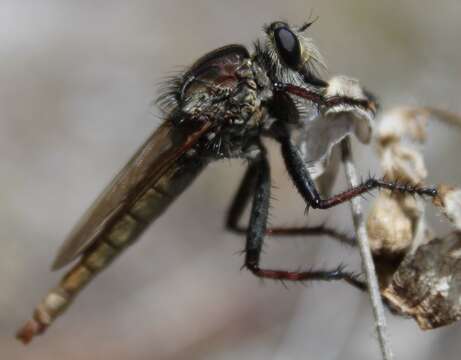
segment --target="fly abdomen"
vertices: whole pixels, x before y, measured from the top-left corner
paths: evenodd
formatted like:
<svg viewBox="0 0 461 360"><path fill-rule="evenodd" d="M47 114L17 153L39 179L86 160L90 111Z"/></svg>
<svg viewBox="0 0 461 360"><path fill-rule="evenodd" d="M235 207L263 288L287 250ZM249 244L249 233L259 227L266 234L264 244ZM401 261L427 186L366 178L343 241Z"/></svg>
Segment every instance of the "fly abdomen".
<svg viewBox="0 0 461 360"><path fill-rule="evenodd" d="M62 279L57 287L49 291L41 303L36 308L33 315L33 319L28 321L24 327L18 332L17 337L26 344L36 335L43 333L50 324L69 306L76 296L98 273L104 269L120 254L139 237L145 228L163 213L167 208L197 176L204 167L206 162L196 158L187 158L172 166L150 187L126 209L125 213L106 230L92 246L85 250L76 264Z"/></svg>
<svg viewBox="0 0 461 360"><path fill-rule="evenodd" d="M165 210L168 205L174 198L162 188L158 186L151 188L138 200L136 202L130 210L129 213L136 219L141 222L147 223L151 221L151 219L158 217Z"/></svg>

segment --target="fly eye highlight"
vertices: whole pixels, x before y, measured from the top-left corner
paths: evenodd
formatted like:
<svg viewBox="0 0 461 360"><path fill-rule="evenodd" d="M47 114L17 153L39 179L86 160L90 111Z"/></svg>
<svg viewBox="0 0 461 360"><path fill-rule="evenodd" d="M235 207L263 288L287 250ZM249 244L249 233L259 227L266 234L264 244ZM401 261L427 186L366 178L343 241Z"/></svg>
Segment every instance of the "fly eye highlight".
<svg viewBox="0 0 461 360"><path fill-rule="evenodd" d="M273 34L278 54L286 65L292 69L296 70L300 68L302 64L301 53L301 47L298 38L288 27L284 26L280 26L273 30Z"/></svg>

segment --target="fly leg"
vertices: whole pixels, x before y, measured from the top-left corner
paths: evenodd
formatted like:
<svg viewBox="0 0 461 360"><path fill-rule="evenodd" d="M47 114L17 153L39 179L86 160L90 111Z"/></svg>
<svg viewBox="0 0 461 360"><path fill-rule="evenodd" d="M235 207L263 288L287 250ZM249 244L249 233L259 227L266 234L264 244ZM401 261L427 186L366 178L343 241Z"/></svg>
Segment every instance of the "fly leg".
<svg viewBox="0 0 461 360"><path fill-rule="evenodd" d="M373 95L367 92L365 93L369 100L351 98L346 96L336 96L328 98L314 91L302 87L287 83L275 82L272 87L276 91L287 93L310 101L316 104L320 107L330 108L334 106L345 104L346 105L352 105L363 109L375 113L377 108L377 104Z"/></svg>
<svg viewBox="0 0 461 360"><path fill-rule="evenodd" d="M288 171L296 187L308 206L320 209L327 209L348 201L355 197L369 192L374 189L387 189L393 191L415 195L428 196L433 197L437 196L437 190L433 187L414 186L407 184L401 184L397 182L391 182L374 178L370 178L357 186L323 200L318 191L298 150L284 130L281 136L276 137L281 144L282 155Z"/></svg>
<svg viewBox="0 0 461 360"><path fill-rule="evenodd" d="M332 270L307 271L297 272L281 270L264 269L260 268L260 258L264 237L267 232L267 224L270 195L270 173L268 161L263 154L260 159L255 161L253 165L256 170L250 170L255 172L255 183L252 207L247 235L245 251L245 261L244 266L249 269L252 273L258 277L285 281L304 281L319 280L323 281L344 280L350 284L362 290L366 289L364 283L356 278L354 274L343 271L342 266Z"/></svg>
<svg viewBox="0 0 461 360"><path fill-rule="evenodd" d="M250 163L230 207L227 215L226 224L226 229L234 233L241 235L247 234L249 227L238 225L244 211L248 204L252 194L255 190L256 181L258 173L258 162ZM350 246L356 246L355 238L323 225L316 226L280 227L272 227L266 228L266 235L271 236L319 236L326 235L340 242Z"/></svg>
<svg viewBox="0 0 461 360"><path fill-rule="evenodd" d="M239 226L239 222L248 204L252 194L254 192L259 169L258 168L260 161L256 161L254 162L250 162L245 174L233 199L230 207L227 213L225 225L226 229L237 234L247 233L245 229Z"/></svg>

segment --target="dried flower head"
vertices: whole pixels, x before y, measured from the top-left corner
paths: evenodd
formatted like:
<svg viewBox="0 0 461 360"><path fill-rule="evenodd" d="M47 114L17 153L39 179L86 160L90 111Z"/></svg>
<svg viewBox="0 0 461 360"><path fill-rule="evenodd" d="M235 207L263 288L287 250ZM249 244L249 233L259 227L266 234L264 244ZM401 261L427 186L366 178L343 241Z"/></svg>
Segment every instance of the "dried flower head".
<svg viewBox="0 0 461 360"><path fill-rule="evenodd" d="M383 296L391 307L400 314L414 317L421 329L427 330L447 325L461 319L461 233L454 233L448 237L434 239L427 244L420 246L415 253L405 258L394 275L392 283L381 292Z"/></svg>
<svg viewBox="0 0 461 360"><path fill-rule="evenodd" d="M441 184L438 188L438 197L434 199L434 203L449 220L456 230L447 236L434 238L424 216L424 202L420 199L405 195L382 192L374 203L369 215L367 225L371 247L376 263L382 296L393 311L401 315L413 317L422 329L431 329L449 324L461 318L461 231L461 189ZM391 180L406 181L411 184L416 185L424 181L427 175L421 148L427 137L426 127L429 119L433 117L443 120L444 112L436 111L426 108L399 108L384 115L379 123L376 134L377 146L385 176ZM453 123L453 114L448 114L451 116L448 122Z"/></svg>
<svg viewBox="0 0 461 360"><path fill-rule="evenodd" d="M378 268L382 267L382 273L391 273L410 249L414 249L415 245L425 241L424 237L428 233L424 219L424 200L404 194L395 194L385 191L380 193L373 205L368 216L367 227L370 239L370 245L377 262ZM377 126L375 138L383 172L386 179L417 185L425 180L427 173L423 157L420 151L420 145L426 138L426 129L428 114L422 110L406 108L399 108L384 114ZM389 258L392 258L393 266L389 267Z"/></svg>

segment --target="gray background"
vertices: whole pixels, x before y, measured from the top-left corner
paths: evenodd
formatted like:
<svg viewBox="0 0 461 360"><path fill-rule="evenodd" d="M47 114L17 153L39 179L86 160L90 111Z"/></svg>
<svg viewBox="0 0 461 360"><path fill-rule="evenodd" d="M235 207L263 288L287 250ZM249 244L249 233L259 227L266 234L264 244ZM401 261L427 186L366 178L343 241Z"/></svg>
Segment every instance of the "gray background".
<svg viewBox="0 0 461 360"><path fill-rule="evenodd" d="M88 205L160 121L157 110L150 105L161 78L189 64L205 52L227 43L240 42L248 45L259 36L262 24L280 18L299 25L312 14L320 17L310 31L328 63L330 74L344 73L358 78L381 99L384 109L403 104L429 104L460 113L459 90L461 51L459 44L461 3L457 1L249 1L37 1L0 0L0 357L4 359L284 359L379 359L368 298L344 284L289 285L288 290L278 283L258 281L246 271L239 271L243 258L235 253L243 248L243 240L222 230L225 211L244 168L239 161L214 163L147 233L109 269L85 290L71 308L49 331L26 348L13 339L14 333L48 289L57 282L61 274L49 272L49 266L61 241ZM389 330L398 359L459 359L461 324L430 332L421 332L413 321L389 316ZM320 239L268 239L263 264L288 268L348 263L351 269L360 268L356 252ZM439 126L432 126L427 156L432 182L461 183L458 156L460 136ZM273 203L272 224L304 224L303 206L282 165L276 147L271 145L276 199ZM327 218L332 225L351 231L351 223L347 205L323 214L311 212L313 224ZM376 161L370 148L357 147L363 175Z"/></svg>

